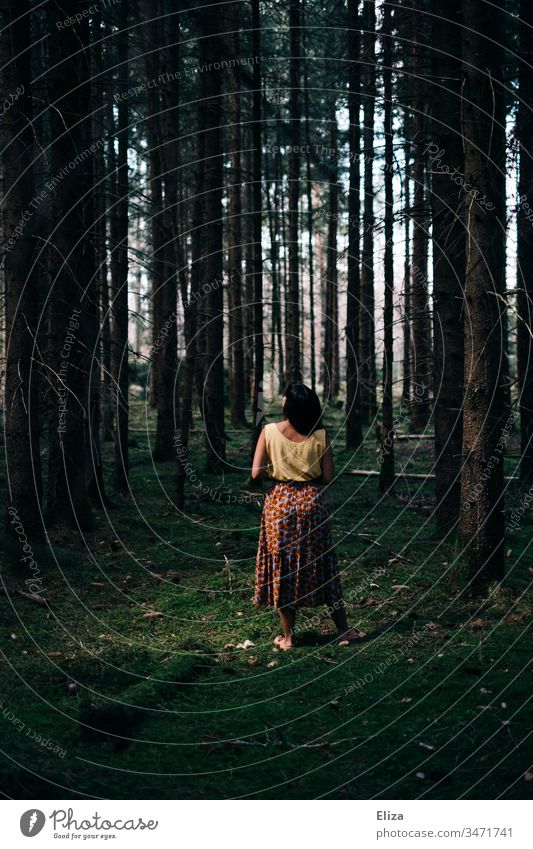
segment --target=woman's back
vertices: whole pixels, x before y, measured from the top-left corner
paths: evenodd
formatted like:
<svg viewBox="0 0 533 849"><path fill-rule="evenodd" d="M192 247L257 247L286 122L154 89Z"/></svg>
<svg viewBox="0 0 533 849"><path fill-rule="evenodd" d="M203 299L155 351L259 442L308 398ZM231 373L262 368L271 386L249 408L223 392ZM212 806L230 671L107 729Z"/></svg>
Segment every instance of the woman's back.
<svg viewBox="0 0 533 849"><path fill-rule="evenodd" d="M326 447L326 432L324 428L318 429L307 437L303 437L291 428L286 431L296 438L291 438L283 433L277 423L270 423L264 428L269 477L279 481L307 481L320 478L322 470L321 463Z"/></svg>

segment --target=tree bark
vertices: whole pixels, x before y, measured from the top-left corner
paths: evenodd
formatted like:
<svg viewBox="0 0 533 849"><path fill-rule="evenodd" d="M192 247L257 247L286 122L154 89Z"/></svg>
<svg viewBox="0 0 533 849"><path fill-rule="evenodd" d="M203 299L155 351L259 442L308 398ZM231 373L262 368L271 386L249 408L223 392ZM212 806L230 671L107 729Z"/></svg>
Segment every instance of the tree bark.
<svg viewBox="0 0 533 849"><path fill-rule="evenodd" d="M393 302L394 280L393 235L394 224L393 171L392 76L392 4L384 1L382 30L383 48L384 123L385 149L384 181L385 189L385 240L384 273L385 298L384 303L384 348L383 371L382 434L381 457L379 487L381 492L393 492L395 477L394 464L393 395L393 331L394 319Z"/></svg>
<svg viewBox="0 0 533 849"><path fill-rule="evenodd" d="M261 68L259 60L252 65L254 79L252 105L253 171L253 215L252 222L254 249L254 374L253 409L254 436L252 447L252 456L261 431L264 417L263 383L264 375L263 299L262 238L262 107ZM261 57L261 35L260 4L259 0L252 0L252 56Z"/></svg>
<svg viewBox="0 0 533 849"><path fill-rule="evenodd" d="M428 423L430 411L429 401L430 369L430 325L428 303L427 256L428 250L428 228L425 185L425 162L427 143L426 114L426 103L424 85L424 76L427 72L426 63L425 37L421 30L422 23L419 15L412 13L411 48L411 56L413 79L413 184L413 200L412 211L413 233L411 278L410 289L410 316L413 350L412 373L413 395L411 402L411 427L413 432L417 433L422 431Z"/></svg>
<svg viewBox="0 0 533 849"><path fill-rule="evenodd" d="M289 0L290 59L289 64L289 101L290 145L288 157L288 247L289 259L286 310L286 381L302 381L300 339L299 237L300 162L301 116L300 90L301 86L301 0Z"/></svg>
<svg viewBox="0 0 533 849"><path fill-rule="evenodd" d="M128 360L129 356L128 331L129 312L128 305L128 202L129 188L128 165L128 136L129 112L127 99L122 98L118 103L117 114L117 131L118 149L116 179L117 198L112 227L111 264L112 324L112 355L111 359L114 393L115 426L114 461L114 483L117 490L124 493L128 491L129 454L128 448L129 396ZM122 4L117 13L117 21L120 34L118 38L118 86L121 91L128 88L128 4Z"/></svg>
<svg viewBox="0 0 533 849"><path fill-rule="evenodd" d="M432 43L435 48L432 77L435 81L432 130L429 161L432 180L431 196L433 251L433 303L434 341L433 380L435 388L434 399L436 520L438 528L445 530L455 524L459 516L462 437L462 409L464 358L463 341L463 303L466 237L464 222L461 216L461 189L445 170L461 172L463 167L461 128L461 0L450 0L443 15L439 4L434 0L433 10L436 16L433 21Z"/></svg>
<svg viewBox="0 0 533 849"><path fill-rule="evenodd" d="M234 68L231 74L231 165L229 195L228 240L229 300L229 343L231 370L230 395L230 406L231 424L240 425L245 424L245 395L243 321L242 290L243 281L242 268L242 219L241 114L239 86L239 76ZM233 26L236 30L233 37L235 54L240 55L240 42L238 28L239 9L234 11Z"/></svg>
<svg viewBox="0 0 533 849"><path fill-rule="evenodd" d="M81 5L74 0L60 3L52 0L47 9L50 34L49 45L48 95L50 100L51 158L51 178L48 184L54 212L54 226L48 241L50 251L53 288L50 297L49 330L49 366L55 374L55 392L51 400L49 430L50 445L48 482L47 521L52 522L65 518L72 526L86 531L95 527L89 496L92 474L89 396L90 374L95 347L94 331L95 275L93 188L94 179L92 154L89 25L86 17L63 32L57 32L56 21L78 13Z"/></svg>
<svg viewBox="0 0 533 849"><path fill-rule="evenodd" d="M336 104L334 100L330 117L330 144L331 150L335 151L331 173L329 188L328 232L326 274L326 297L324 323L325 332L323 357L324 365L324 375L323 396L326 401L336 397L339 393L339 351L338 328L338 266L337 243L339 208L339 197L337 157L337 129Z"/></svg>
<svg viewBox="0 0 533 849"><path fill-rule="evenodd" d="M358 359L359 345L360 305L360 237L359 233L360 211L360 124L359 120L360 102L360 37L358 11L358 0L349 0L348 13L347 53L349 58L349 90L348 97L349 119L349 154L350 158L349 175L348 220L347 301L346 341L346 448L357 448L362 442Z"/></svg>
<svg viewBox="0 0 533 849"><path fill-rule="evenodd" d="M464 0L463 5L463 49L462 120L465 184L474 187L490 206L477 202L468 191L464 192L466 227L469 236L466 249L464 395L460 535L462 546L462 584L474 590L483 586L491 579L501 579L504 573L503 454L504 441L504 393L502 377L503 323L504 309L502 303L505 280L505 109L502 75L503 69L503 51L500 40L504 29L504 15L496 5L488 6L481 0Z"/></svg>
<svg viewBox="0 0 533 849"><path fill-rule="evenodd" d="M373 173L374 151L374 127L376 84L375 43L375 0L371 0L365 3L363 45L363 52L365 64L364 79L364 124L363 137L364 159L364 196L361 286L360 337L361 387L361 417L364 424L376 413L375 335L374 298L374 196Z"/></svg>
<svg viewBox="0 0 533 849"><path fill-rule="evenodd" d="M224 32L223 11L224 3L216 3L202 19L203 37L200 42L202 54L201 60L207 69L203 72L204 85L206 128L205 201L206 239L205 243L206 295L208 314L208 325L206 329L206 368L204 388L204 417L206 441L206 460L208 472L222 472L225 466L223 321L223 229L222 225L223 209L222 205L223 189L222 104L222 75L214 66L222 61L225 51L225 44L217 32Z"/></svg>
<svg viewBox="0 0 533 849"><path fill-rule="evenodd" d="M40 302L33 223L35 194L32 116L30 1L3 0L0 5L3 49L3 93L13 101L4 114L2 162L3 178L3 218L5 245L4 281L5 285L6 355L4 416L6 463L6 530L14 534L13 526L18 519L27 537L41 543L43 536L40 505L42 491L39 440L39 396L38 371L33 361Z"/></svg>
<svg viewBox="0 0 533 849"><path fill-rule="evenodd" d="M524 488L533 486L533 347L531 333L533 329L533 232L531 199L533 195L533 70L533 6L526 0L520 0L520 53L519 76L519 100L516 133L519 144L518 232L517 259L517 369L518 373L521 440L520 481Z"/></svg>

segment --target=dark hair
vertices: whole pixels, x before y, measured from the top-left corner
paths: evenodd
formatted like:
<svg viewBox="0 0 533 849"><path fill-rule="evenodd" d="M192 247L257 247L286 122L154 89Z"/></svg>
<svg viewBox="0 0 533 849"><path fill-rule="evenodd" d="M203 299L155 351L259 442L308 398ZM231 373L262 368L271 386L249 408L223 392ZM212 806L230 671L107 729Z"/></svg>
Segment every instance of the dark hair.
<svg viewBox="0 0 533 849"><path fill-rule="evenodd" d="M284 392L285 400L283 407L283 414L298 433L307 436L311 434L316 430L322 428L321 418L322 412L320 401L316 393L310 388L302 383L293 382L288 384Z"/></svg>

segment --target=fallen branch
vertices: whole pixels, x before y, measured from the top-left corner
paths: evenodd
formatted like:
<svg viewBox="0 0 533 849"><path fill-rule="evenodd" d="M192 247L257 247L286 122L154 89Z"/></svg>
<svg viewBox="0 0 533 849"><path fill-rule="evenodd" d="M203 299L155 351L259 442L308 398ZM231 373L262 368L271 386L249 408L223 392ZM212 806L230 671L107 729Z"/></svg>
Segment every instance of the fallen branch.
<svg viewBox="0 0 533 849"><path fill-rule="evenodd" d="M265 742L249 740L242 740L238 739L227 741L219 741L214 738L204 738L202 744L206 746L222 746L226 747L239 746L245 746L267 748L271 746L285 747L292 750L309 749L322 749L347 744L351 744L357 742L359 738L343 738L339 740L329 741L325 741L314 743L293 744L280 739L265 741Z"/></svg>
<svg viewBox="0 0 533 849"><path fill-rule="evenodd" d="M406 557L400 554L395 552L377 541L370 538L368 534L362 533L357 533L348 531L344 534L348 535L366 538L368 538L368 542L372 543L372 544L382 548L394 557L398 559L406 562L411 564L414 562Z"/></svg>
<svg viewBox="0 0 533 849"><path fill-rule="evenodd" d="M32 593L28 593L21 590L16 590L17 594L29 601L40 604L46 606L48 605L48 599L37 594Z"/></svg>

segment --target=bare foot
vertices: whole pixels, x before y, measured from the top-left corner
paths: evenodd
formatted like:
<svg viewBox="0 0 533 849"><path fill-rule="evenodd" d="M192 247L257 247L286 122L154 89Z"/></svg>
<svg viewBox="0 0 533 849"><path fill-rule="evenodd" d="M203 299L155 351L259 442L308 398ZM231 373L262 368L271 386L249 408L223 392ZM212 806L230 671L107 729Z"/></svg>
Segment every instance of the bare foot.
<svg viewBox="0 0 533 849"><path fill-rule="evenodd" d="M367 632L352 628L351 628L346 631L339 633L338 638L340 646L348 645L352 643L362 639L367 636Z"/></svg>
<svg viewBox="0 0 533 849"><path fill-rule="evenodd" d="M292 637L287 637L283 635L278 635L274 640L275 645L282 650L288 650L294 648L295 642Z"/></svg>

